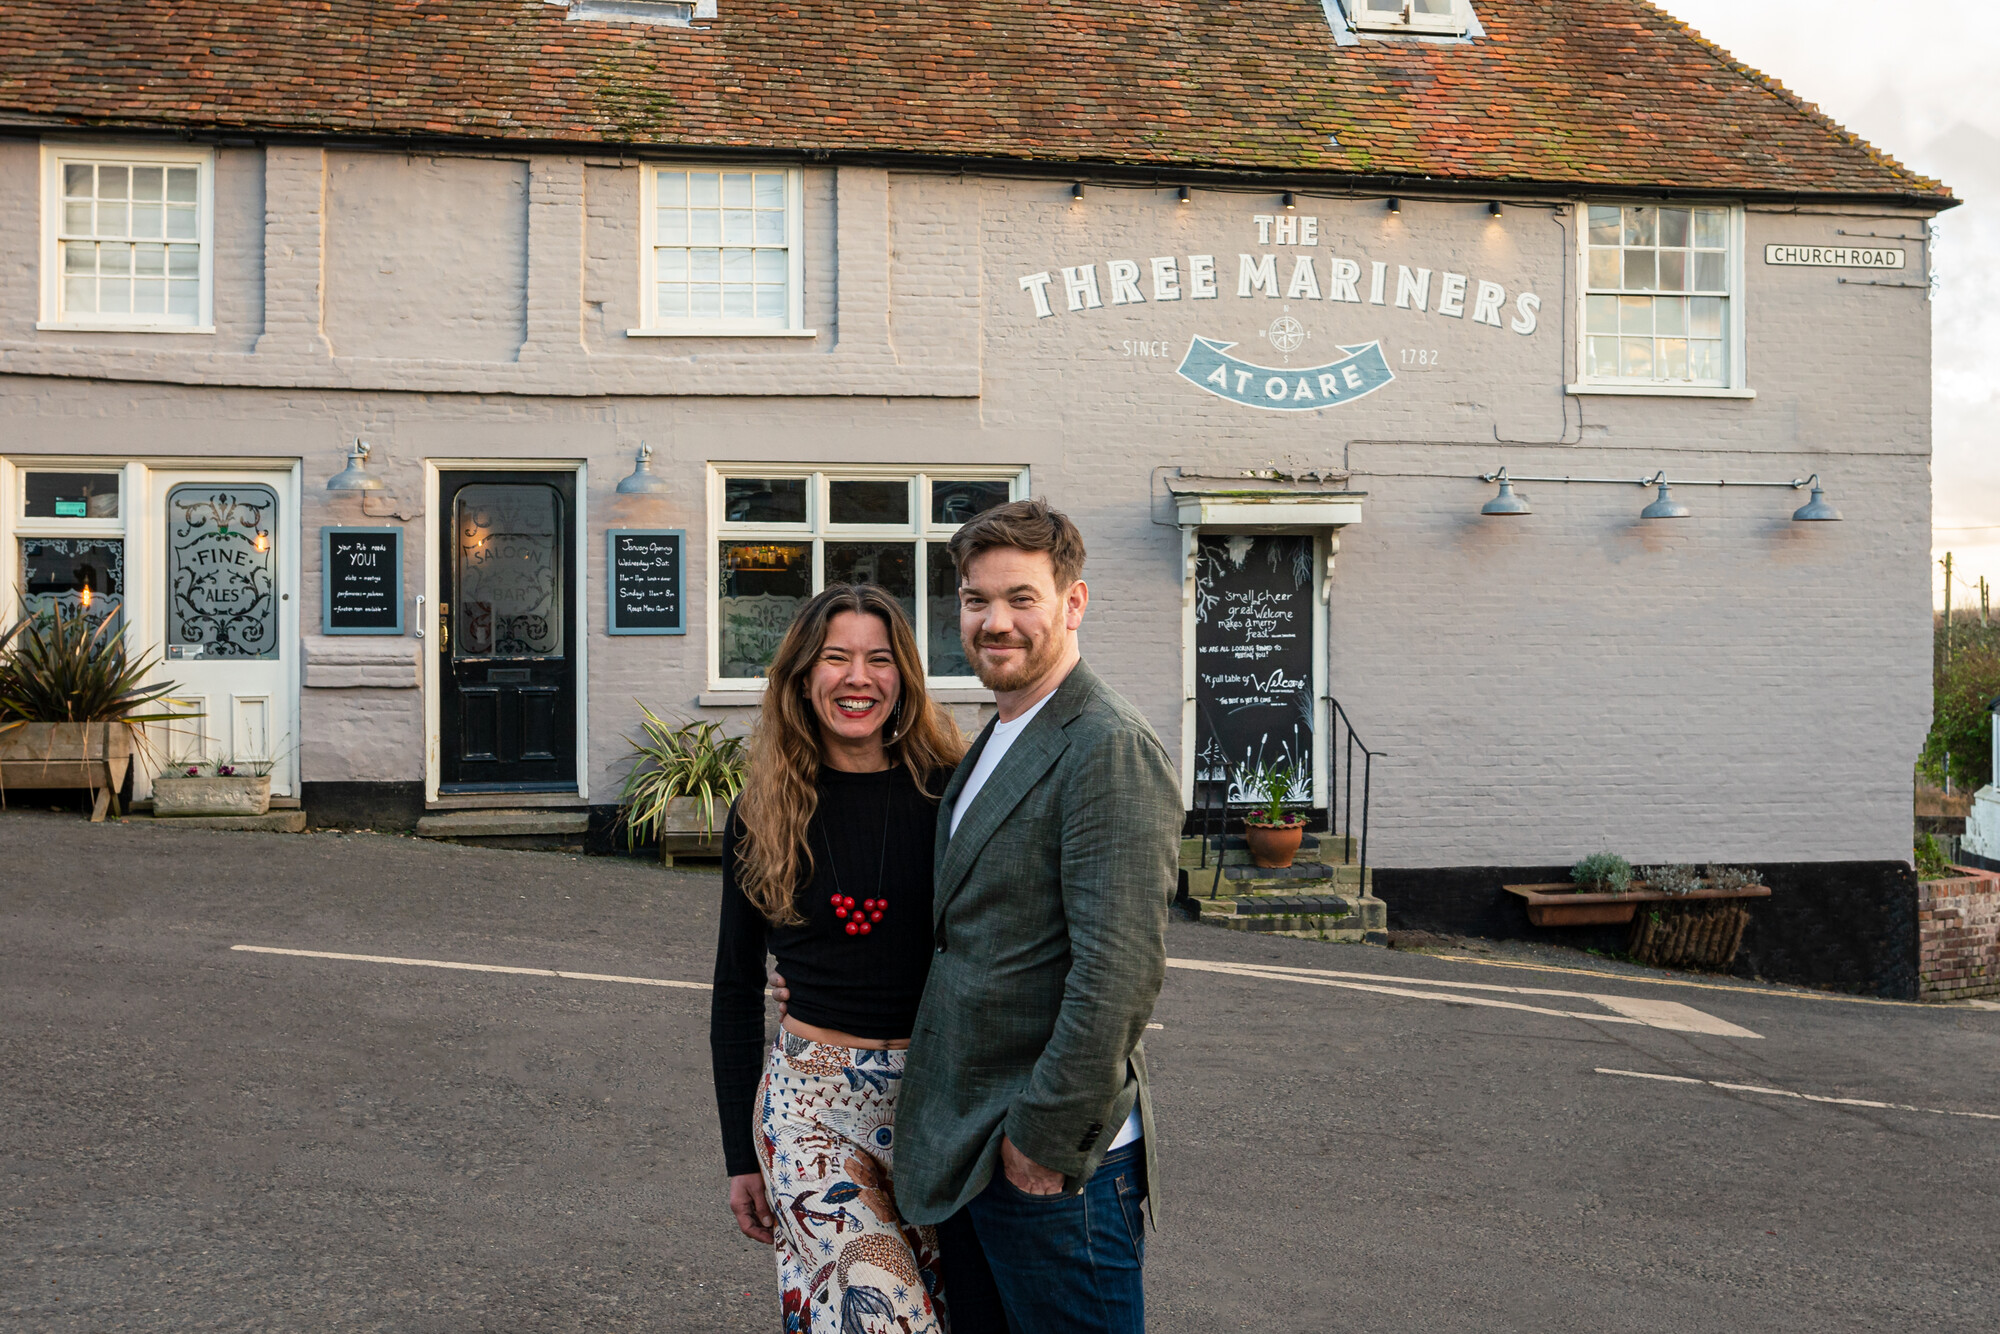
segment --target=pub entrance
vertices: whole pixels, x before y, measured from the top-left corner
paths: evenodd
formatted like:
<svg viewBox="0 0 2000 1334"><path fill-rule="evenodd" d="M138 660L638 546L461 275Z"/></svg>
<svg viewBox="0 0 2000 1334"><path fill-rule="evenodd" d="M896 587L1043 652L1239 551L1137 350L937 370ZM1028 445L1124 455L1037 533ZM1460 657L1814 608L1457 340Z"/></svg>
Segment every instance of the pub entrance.
<svg viewBox="0 0 2000 1334"><path fill-rule="evenodd" d="M576 743L578 632L575 475L556 471L440 471L437 629L440 793L575 792L577 785Z"/></svg>

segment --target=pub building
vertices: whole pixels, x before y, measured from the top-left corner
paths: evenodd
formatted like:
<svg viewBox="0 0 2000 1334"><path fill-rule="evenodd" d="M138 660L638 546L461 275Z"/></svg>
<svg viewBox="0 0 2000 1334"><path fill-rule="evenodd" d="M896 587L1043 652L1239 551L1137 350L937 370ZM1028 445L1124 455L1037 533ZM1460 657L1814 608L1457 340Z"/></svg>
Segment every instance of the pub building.
<svg viewBox="0 0 2000 1334"><path fill-rule="evenodd" d="M1042 495L1077 520L1090 548L1085 653L1179 757L1191 822L1240 804L1279 765L1295 802L1339 823L1350 783L1390 921L1500 930L1499 878L1607 849L1633 859L1765 866L1793 915L1866 916L1908 876L1910 767L1929 723L1930 220L1952 196L1639 0L1259 0L1245 4L963 1L857 10L816 0L456 0L364 6L197 0L134 29L129 9L22 0L0 78L0 579L36 606L60 599L115 618L193 705L207 756L276 758L273 790L318 823L410 828L421 817L480 808L606 842L640 709L748 727L767 659L798 603L833 580L888 587L915 620L931 684L970 732L992 709L959 649L947 540L960 522L1005 499Z"/></svg>

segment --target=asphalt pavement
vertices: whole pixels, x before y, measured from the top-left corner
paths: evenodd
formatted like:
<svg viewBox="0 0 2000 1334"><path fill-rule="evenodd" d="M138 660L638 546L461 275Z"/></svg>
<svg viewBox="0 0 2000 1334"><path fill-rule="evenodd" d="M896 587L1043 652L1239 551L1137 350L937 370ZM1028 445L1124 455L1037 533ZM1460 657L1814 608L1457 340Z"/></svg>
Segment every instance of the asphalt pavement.
<svg viewBox="0 0 2000 1334"><path fill-rule="evenodd" d="M778 1328L770 1256L736 1233L726 1209L704 1030L719 879L627 860L473 849L372 834L261 835L181 831L16 811L0 819L0 1327L27 1330L760 1331ZM1162 1226L1149 1243L1150 1326L1157 1331L1990 1330L2000 1325L2000 1008L1913 1006L1594 965L1586 956L1433 955L1242 935L1177 922L1150 1048L1159 1106Z"/></svg>

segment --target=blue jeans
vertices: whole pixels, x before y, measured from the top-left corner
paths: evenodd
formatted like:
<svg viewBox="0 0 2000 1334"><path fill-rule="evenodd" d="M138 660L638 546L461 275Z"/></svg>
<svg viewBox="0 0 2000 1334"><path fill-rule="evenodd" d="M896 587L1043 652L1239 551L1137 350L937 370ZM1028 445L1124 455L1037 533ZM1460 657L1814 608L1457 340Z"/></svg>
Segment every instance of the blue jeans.
<svg viewBox="0 0 2000 1334"><path fill-rule="evenodd" d="M999 1292L1011 1329L1018 1334L1144 1334L1143 1268L1146 1184L1142 1141L1109 1153L1078 1195L1035 1196L1018 1190L997 1166L990 1186L966 1205Z"/></svg>

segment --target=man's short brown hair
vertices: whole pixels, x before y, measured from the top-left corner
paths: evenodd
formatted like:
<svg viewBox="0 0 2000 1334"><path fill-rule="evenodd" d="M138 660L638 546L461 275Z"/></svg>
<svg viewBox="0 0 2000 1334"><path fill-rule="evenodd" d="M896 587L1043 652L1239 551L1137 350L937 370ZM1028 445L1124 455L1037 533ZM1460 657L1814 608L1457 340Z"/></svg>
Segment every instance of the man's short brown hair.
<svg viewBox="0 0 2000 1334"><path fill-rule="evenodd" d="M1051 560L1058 593L1065 591L1081 578L1087 554L1079 530L1068 517L1039 498L1011 502L986 511L958 528L947 546L961 580L969 562L988 550L1005 547L1030 552L1046 552Z"/></svg>

